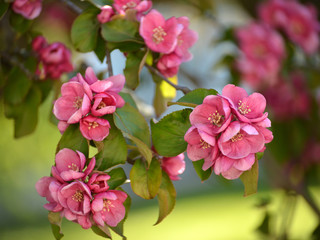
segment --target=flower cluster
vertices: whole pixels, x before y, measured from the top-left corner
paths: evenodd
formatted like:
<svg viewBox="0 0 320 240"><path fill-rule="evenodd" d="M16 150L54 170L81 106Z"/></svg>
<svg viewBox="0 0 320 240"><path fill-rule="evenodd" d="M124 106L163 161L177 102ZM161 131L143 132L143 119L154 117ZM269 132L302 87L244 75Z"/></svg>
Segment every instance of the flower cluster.
<svg viewBox="0 0 320 240"><path fill-rule="evenodd" d="M217 175L221 174L224 178L231 179L238 178L243 172L249 170L255 162L255 154L265 150L265 144L271 142L273 138L271 131L265 128L272 126L270 120L267 118L268 114L264 112L266 105L266 101L263 95L258 93L254 93L249 96L245 90L230 84L224 87L221 95L216 96L210 95L205 98L202 104L197 106L190 115L190 121L192 126L185 135L185 141L188 142L187 153L189 158L193 161L204 159L204 163L201 169L205 170L212 168Z"/></svg>
<svg viewBox="0 0 320 240"><path fill-rule="evenodd" d="M52 177L42 177L36 184L36 189L40 196L45 197L48 203L43 206L48 210L54 212L60 212L61 216L71 221L78 222L85 230L93 226L91 225L98 225L103 227L105 223L110 226L115 227L125 217L125 208L123 204L127 197L125 192L117 190L110 190L107 182L111 177L106 174L93 171L96 161L94 157L85 168L86 158L83 153L65 148L57 153L55 160L55 166L53 166L51 171Z"/></svg>
<svg viewBox="0 0 320 240"><path fill-rule="evenodd" d="M152 51L160 53L160 57L157 62L157 69L166 77L172 77L178 73L179 67L182 62L190 61L193 55L189 52L189 48L194 45L198 38L197 32L189 29L189 20L187 17L171 18L166 20L159 12L153 9L146 15L142 17L139 31L146 44Z"/></svg>
<svg viewBox="0 0 320 240"><path fill-rule="evenodd" d="M39 36L34 38L32 42L32 46L33 50L37 53L38 59L39 61L37 71L36 73L39 75L41 79L50 78L55 79L59 78L64 73L73 71L73 67L71 61L71 52L66 48L64 44L57 42L50 44L49 45L43 36Z"/></svg>
<svg viewBox="0 0 320 240"><path fill-rule="evenodd" d="M116 75L103 80L98 80L92 68L88 67L84 77L79 73L68 82L63 84L61 88L61 96L54 104L53 113L60 122L58 126L60 131L63 133L70 123L71 124L80 123L80 130L83 136L88 140L101 141L108 136L110 127L108 120L104 119L103 116L114 113L116 109L122 107L125 103L122 97L118 94L124 86L125 82L125 79L123 75Z"/></svg>
<svg viewBox="0 0 320 240"><path fill-rule="evenodd" d="M308 54L312 54L316 52L319 46L319 36L318 36L320 28L319 22L317 20L317 15L316 10L312 5L305 6L294 0L289 1L285 0L271 0L265 3L260 6L259 13L260 16L263 21L273 27L283 30L292 41L297 44Z"/></svg>
<svg viewBox="0 0 320 240"><path fill-rule="evenodd" d="M41 12L42 8L42 0L14 0L12 7L13 11L19 14L28 19L33 19L39 16Z"/></svg>
<svg viewBox="0 0 320 240"><path fill-rule="evenodd" d="M178 175L182 174L185 170L185 167L184 154L182 153L177 156L173 157L164 157L160 160L162 169L167 173L170 178L170 179L175 181L180 180L180 177Z"/></svg>

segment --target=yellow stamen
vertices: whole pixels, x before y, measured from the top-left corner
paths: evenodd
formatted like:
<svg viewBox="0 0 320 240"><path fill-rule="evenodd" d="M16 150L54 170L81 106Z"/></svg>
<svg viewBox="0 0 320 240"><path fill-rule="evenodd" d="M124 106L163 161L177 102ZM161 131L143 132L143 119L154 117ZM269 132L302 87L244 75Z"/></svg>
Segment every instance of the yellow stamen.
<svg viewBox="0 0 320 240"><path fill-rule="evenodd" d="M164 41L164 36L168 35L167 34L161 26L159 26L155 28L154 27L153 32L152 38L153 42L155 42L157 44L162 43L160 42Z"/></svg>
<svg viewBox="0 0 320 240"><path fill-rule="evenodd" d="M251 112L251 110L248 105L240 100L238 104L239 105L238 109L241 114L243 115L247 114Z"/></svg>

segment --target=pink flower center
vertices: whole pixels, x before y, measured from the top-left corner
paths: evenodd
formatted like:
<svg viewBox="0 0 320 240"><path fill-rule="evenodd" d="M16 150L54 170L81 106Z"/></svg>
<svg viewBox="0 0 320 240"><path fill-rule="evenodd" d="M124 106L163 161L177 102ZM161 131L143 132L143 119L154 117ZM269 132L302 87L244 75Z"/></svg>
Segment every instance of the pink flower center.
<svg viewBox="0 0 320 240"><path fill-rule="evenodd" d="M200 139L200 145L202 148L203 149L211 148L211 145L210 145L206 142L204 140Z"/></svg>
<svg viewBox="0 0 320 240"><path fill-rule="evenodd" d="M84 199L83 192L81 190L77 190L75 194L72 196L72 200L76 201L77 202L82 202Z"/></svg>
<svg viewBox="0 0 320 240"><path fill-rule="evenodd" d="M178 36L178 41L177 45L180 46L182 45L184 41L181 39L181 36Z"/></svg>
<svg viewBox="0 0 320 240"><path fill-rule="evenodd" d="M74 171L79 171L79 169L77 165L73 163L70 165L68 165L68 168Z"/></svg>
<svg viewBox="0 0 320 240"><path fill-rule="evenodd" d="M110 212L110 208L113 207L114 207L114 206L110 200L104 199L103 203L104 209L103 207L103 211L107 211Z"/></svg>
<svg viewBox="0 0 320 240"><path fill-rule="evenodd" d="M94 121L95 122L90 122L89 121L88 126L89 131L92 127L93 129L99 126L99 124L98 123Z"/></svg>
<svg viewBox="0 0 320 240"><path fill-rule="evenodd" d="M107 106L102 100L97 107L97 109L101 109Z"/></svg>
<svg viewBox="0 0 320 240"><path fill-rule="evenodd" d="M162 43L160 42L164 41L164 36L168 35L167 34L161 26L159 26L155 28L154 27L153 32L152 38L153 42L155 42L157 44Z"/></svg>
<svg viewBox="0 0 320 240"><path fill-rule="evenodd" d="M241 114L243 115L247 114L251 112L251 110L248 105L240 100L238 104L239 105L238 109Z"/></svg>
<svg viewBox="0 0 320 240"><path fill-rule="evenodd" d="M209 115L208 120L210 123L216 125L218 127L220 127L222 124L224 116L219 114L217 110L216 111L216 112Z"/></svg>
<svg viewBox="0 0 320 240"><path fill-rule="evenodd" d="M132 8L131 9L136 7L137 5L135 2L131 1L132 2L128 2L125 6L125 9L130 8L128 9Z"/></svg>
<svg viewBox="0 0 320 240"><path fill-rule="evenodd" d="M83 99L80 97L78 95L75 99L74 103L74 107L77 109L79 109L82 105Z"/></svg>
<svg viewBox="0 0 320 240"><path fill-rule="evenodd" d="M265 57L266 51L265 47L261 45L258 45L254 47L254 53L257 58L262 58L264 55Z"/></svg>
<svg viewBox="0 0 320 240"><path fill-rule="evenodd" d="M292 32L297 35L302 35L303 33L304 27L300 22L294 21L291 25Z"/></svg>
<svg viewBox="0 0 320 240"><path fill-rule="evenodd" d="M240 130L236 135L231 138L231 141L234 142L235 142L239 141L243 139L243 134L240 133Z"/></svg>

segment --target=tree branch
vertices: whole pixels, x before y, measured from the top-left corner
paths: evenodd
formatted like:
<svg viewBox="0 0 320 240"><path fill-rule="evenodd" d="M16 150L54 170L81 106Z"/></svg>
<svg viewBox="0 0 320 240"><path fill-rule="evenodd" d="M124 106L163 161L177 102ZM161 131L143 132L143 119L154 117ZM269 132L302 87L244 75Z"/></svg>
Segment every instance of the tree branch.
<svg viewBox="0 0 320 240"><path fill-rule="evenodd" d="M59 0L63 3L68 6L71 10L77 14L81 14L83 11L83 9L81 8L73 2L69 0Z"/></svg>
<svg viewBox="0 0 320 240"><path fill-rule="evenodd" d="M106 48L106 59L108 70L108 75L109 77L113 76L113 70L111 58L111 54L107 47Z"/></svg>
<svg viewBox="0 0 320 240"><path fill-rule="evenodd" d="M191 90L187 87L177 85L173 83L169 80L162 74L156 69L151 66L147 64L144 65L150 70L150 71L158 76L163 80L173 87L177 90L181 91L185 94L189 93Z"/></svg>

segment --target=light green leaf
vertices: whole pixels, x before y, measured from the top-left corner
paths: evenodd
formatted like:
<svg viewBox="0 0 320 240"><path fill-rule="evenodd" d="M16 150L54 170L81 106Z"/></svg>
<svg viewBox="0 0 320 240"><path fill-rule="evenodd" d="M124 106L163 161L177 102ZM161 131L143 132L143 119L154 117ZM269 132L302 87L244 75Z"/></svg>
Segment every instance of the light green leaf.
<svg viewBox="0 0 320 240"><path fill-rule="evenodd" d="M132 41L140 43L144 42L142 40L136 37L138 34L139 23L138 22L130 21L126 19L116 19L111 21L110 21L102 25L102 29L101 33L103 37L106 41L113 42L117 42Z"/></svg>
<svg viewBox="0 0 320 240"><path fill-rule="evenodd" d="M51 224L52 232L56 240L58 240L62 239L64 235L61 230L61 226L62 220L61 213L59 212L49 212L48 215L48 219Z"/></svg>
<svg viewBox="0 0 320 240"><path fill-rule="evenodd" d="M121 168L116 168L112 170L107 174L111 177L108 181L108 186L111 188L109 189L114 189L118 187L123 184L127 179L126 175L123 169Z"/></svg>
<svg viewBox="0 0 320 240"><path fill-rule="evenodd" d="M179 99L177 102L181 102L198 104L202 104L205 97L209 95L217 95L218 93L216 90L212 89L206 89L198 88L200 89L196 89L188 93Z"/></svg>
<svg viewBox="0 0 320 240"><path fill-rule="evenodd" d="M138 109L136 104L132 96L128 93L126 93L120 92L119 95L123 98L126 103L128 103L135 108Z"/></svg>
<svg viewBox="0 0 320 240"><path fill-rule="evenodd" d="M253 194L257 192L258 182L258 177L259 173L258 168L258 160L256 160L254 164L250 170L244 172L240 177L240 178L244 185L244 195L245 197Z"/></svg>
<svg viewBox="0 0 320 240"><path fill-rule="evenodd" d="M204 160L202 159L198 161L194 161L192 162L195 170L198 176L200 177L201 181L205 181L206 180L211 176L212 170L210 167L207 171L206 169L206 171L202 170L202 167L204 163Z"/></svg>
<svg viewBox="0 0 320 240"><path fill-rule="evenodd" d="M112 237L109 229L107 225L105 225L102 227L99 225L93 225L91 228L94 233L104 238L112 239Z"/></svg>

